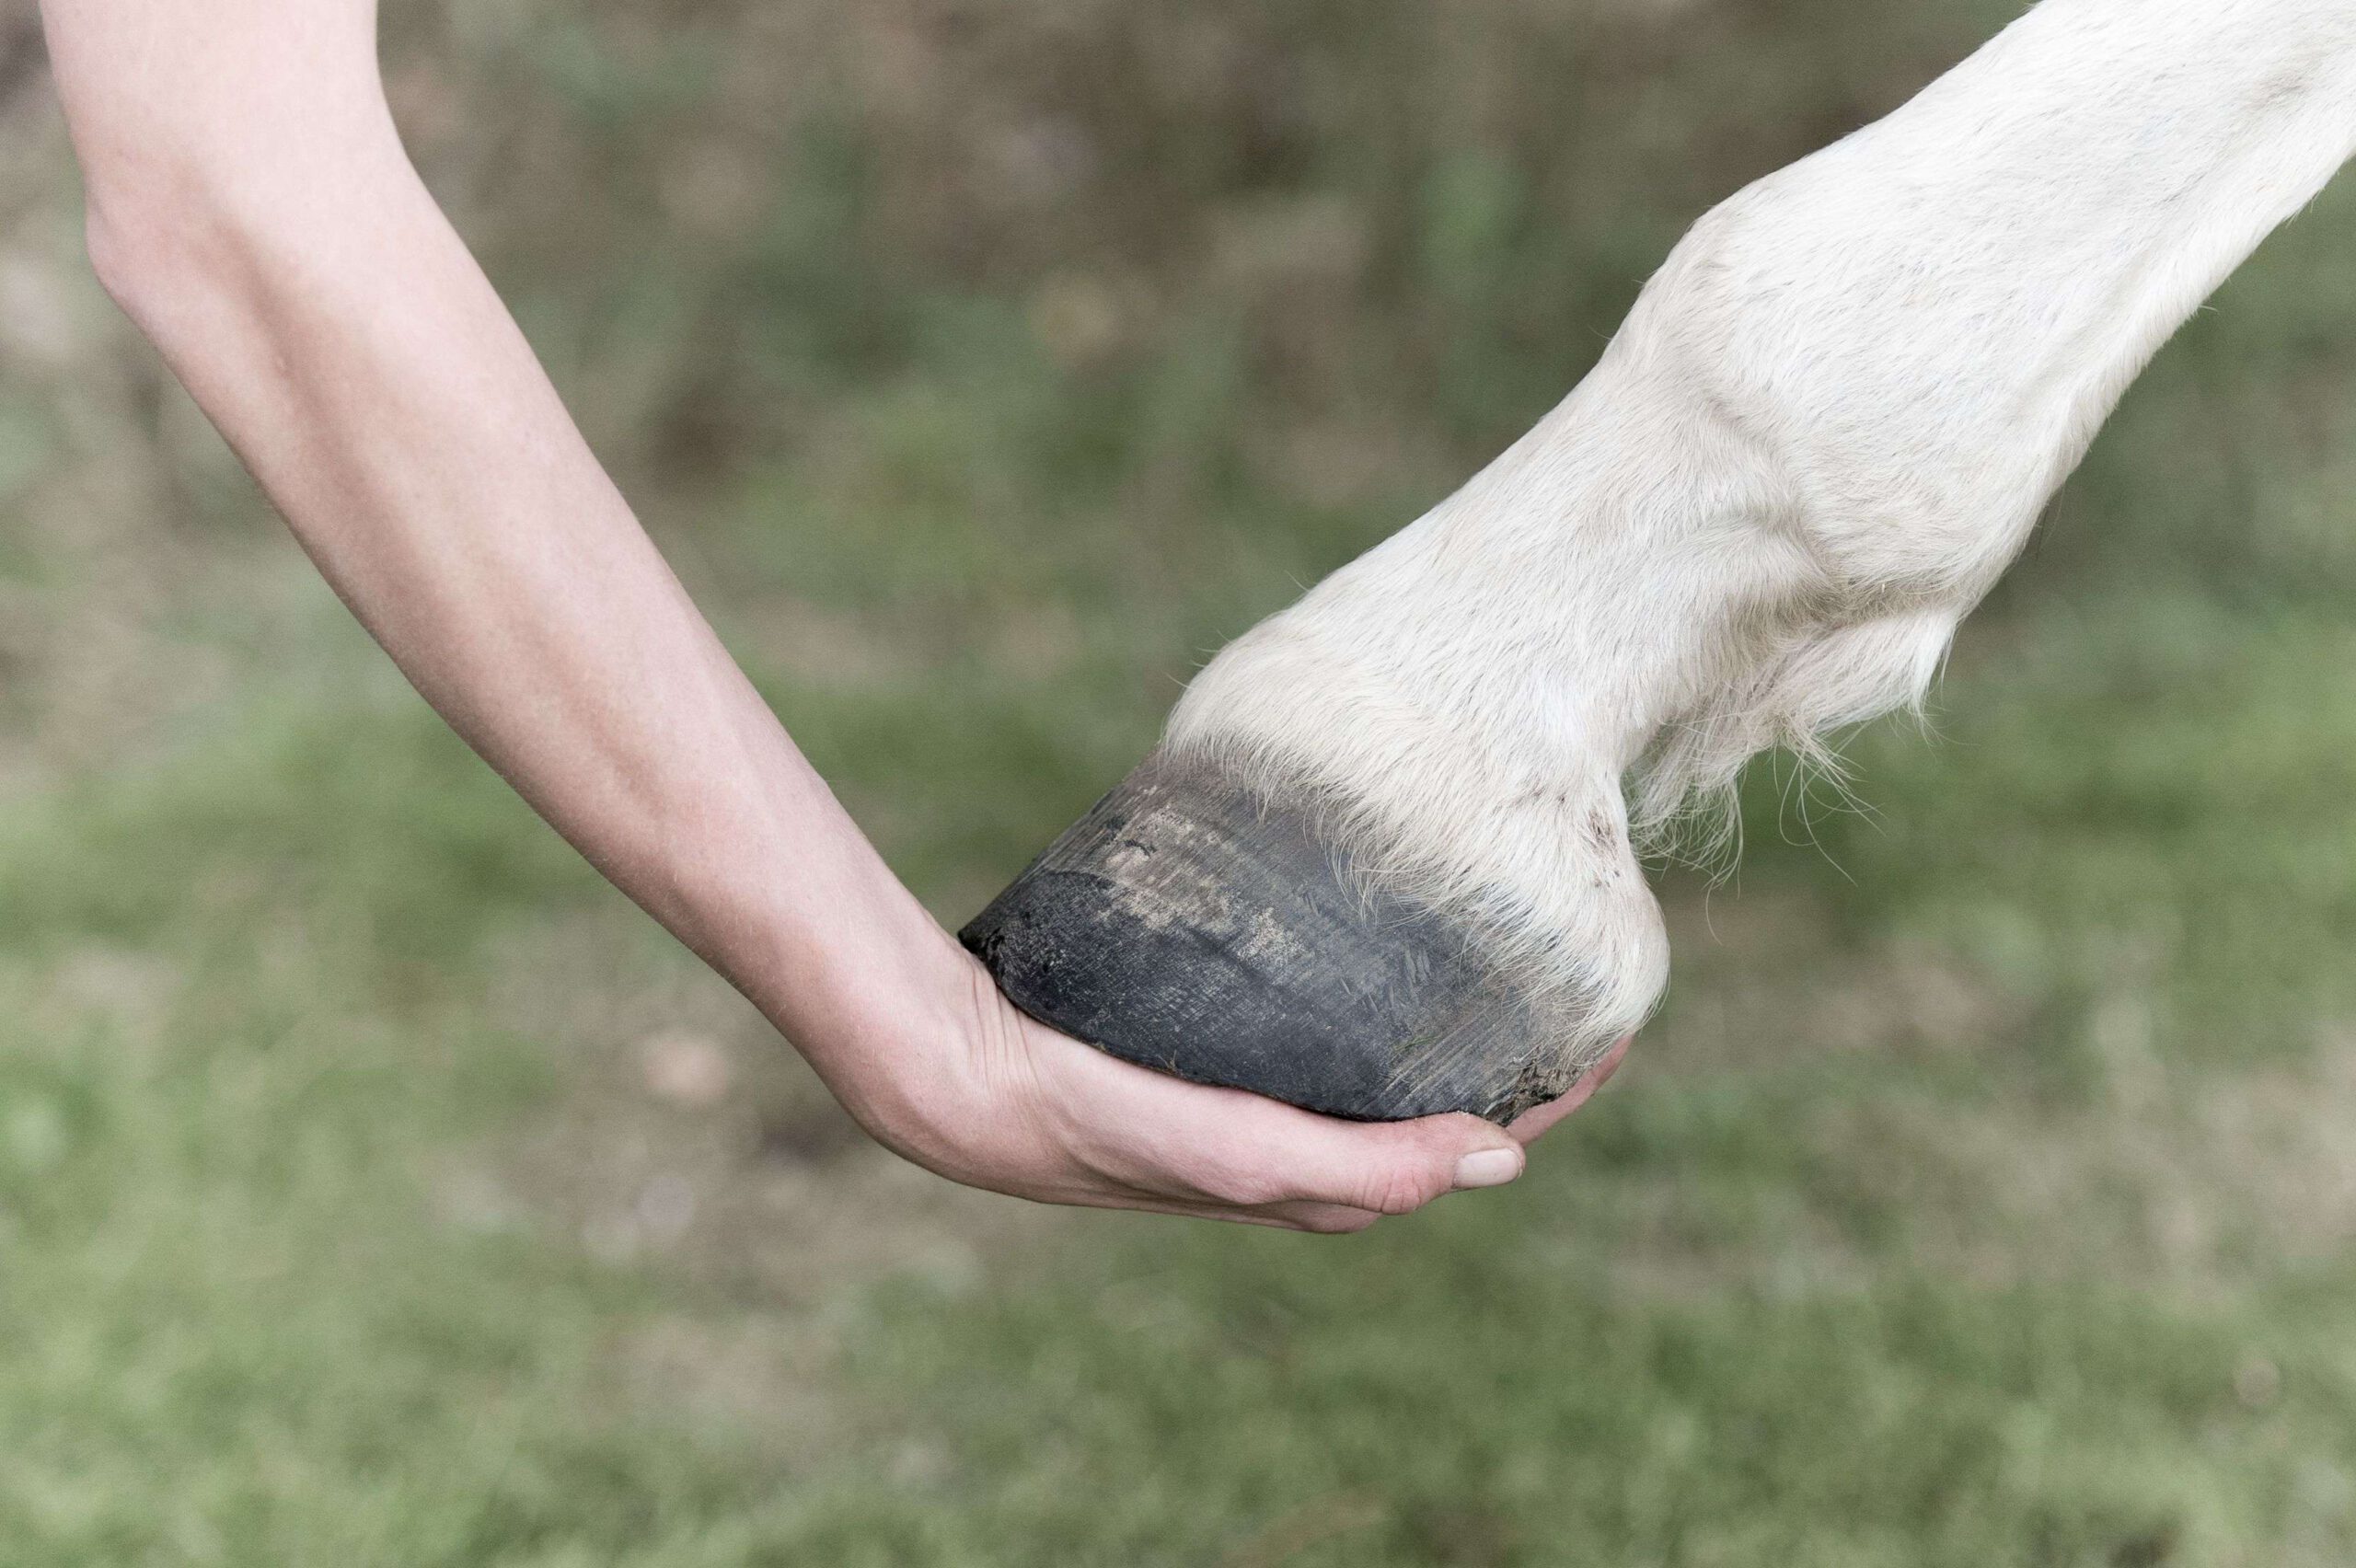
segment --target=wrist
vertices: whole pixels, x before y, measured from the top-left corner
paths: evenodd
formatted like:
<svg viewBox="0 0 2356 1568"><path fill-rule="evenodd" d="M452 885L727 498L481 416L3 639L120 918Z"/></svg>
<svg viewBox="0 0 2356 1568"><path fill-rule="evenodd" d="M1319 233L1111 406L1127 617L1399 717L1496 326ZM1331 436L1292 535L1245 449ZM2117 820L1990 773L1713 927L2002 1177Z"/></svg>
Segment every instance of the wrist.
<svg viewBox="0 0 2356 1568"><path fill-rule="evenodd" d="M803 830L795 853L763 853L722 852L675 856L667 871L677 910L664 921L740 990L846 1101L878 1101L905 1092L895 1087L943 1072L940 1060L970 1033L974 1011L971 962L842 816L838 832Z"/></svg>

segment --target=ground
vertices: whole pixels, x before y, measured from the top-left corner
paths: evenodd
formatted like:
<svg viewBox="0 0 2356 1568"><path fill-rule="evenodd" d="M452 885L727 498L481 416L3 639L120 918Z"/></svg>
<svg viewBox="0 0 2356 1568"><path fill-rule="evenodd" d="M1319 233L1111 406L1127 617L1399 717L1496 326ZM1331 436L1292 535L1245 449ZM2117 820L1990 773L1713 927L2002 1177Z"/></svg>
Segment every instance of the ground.
<svg viewBox="0 0 2356 1568"><path fill-rule="evenodd" d="M866 1146L756 1018L586 870L429 716L347 619L78 268L71 173L40 75L10 71L0 147L0 1561L10 1565L1350 1564L2331 1564L2356 1556L2356 683L2349 434L2356 430L2356 191L2341 189L2269 247L2132 393L2021 569L1964 634L1924 732L1888 725L1852 743L1856 805L1761 763L1736 877L1663 871L1679 954L1671 1004L1606 1094L1545 1141L1524 1181L1341 1240L1038 1209L948 1188ZM960 920L1135 757L1201 654L1412 514L1567 386L1677 226L1734 184L1890 103L1993 24L2002 7L1487 3L1361 28L1341 6L761 7L402 7L387 47L411 139L659 536L819 767L942 917Z"/></svg>

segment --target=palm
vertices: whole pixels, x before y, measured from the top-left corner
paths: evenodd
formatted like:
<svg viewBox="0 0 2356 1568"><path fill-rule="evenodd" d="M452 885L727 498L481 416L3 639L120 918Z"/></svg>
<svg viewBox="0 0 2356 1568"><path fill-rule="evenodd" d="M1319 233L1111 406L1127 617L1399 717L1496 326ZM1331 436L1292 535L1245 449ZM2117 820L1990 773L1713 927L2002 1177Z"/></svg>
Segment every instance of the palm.
<svg viewBox="0 0 2356 1568"><path fill-rule="evenodd" d="M985 1129L965 1124L960 1149L909 1149L911 1157L976 1183L1042 1201L1140 1209L1327 1232L1361 1230L1384 1215L1404 1214L1459 1186L1498 1184L1519 1172L1523 1147L1583 1103L1616 1068L1627 1047L1624 1040L1568 1094L1502 1130L1468 1114L1396 1123L1356 1123L1322 1116L1247 1092L1192 1083L1119 1060L1019 1014L992 989L979 1006L987 1012L973 1034L999 1125Z"/></svg>

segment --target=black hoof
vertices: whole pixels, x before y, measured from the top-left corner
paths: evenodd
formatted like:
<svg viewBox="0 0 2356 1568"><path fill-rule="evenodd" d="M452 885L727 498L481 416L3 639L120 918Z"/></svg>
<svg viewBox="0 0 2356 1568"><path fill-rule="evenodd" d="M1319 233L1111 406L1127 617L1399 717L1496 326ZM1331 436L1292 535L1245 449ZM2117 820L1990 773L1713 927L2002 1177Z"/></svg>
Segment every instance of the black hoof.
<svg viewBox="0 0 2356 1568"><path fill-rule="evenodd" d="M1577 1077L1564 1056L1568 1030L1559 1004L1532 1000L1486 962L1450 921L1384 892L1317 836L1307 813L1258 800L1202 768L1173 763L1156 753L1058 840L960 933L1012 1002L1030 1016L1126 1059L1204 1082L1245 1089L1319 1112L1369 1121L1465 1111L1502 1123L1564 1092Z"/></svg>

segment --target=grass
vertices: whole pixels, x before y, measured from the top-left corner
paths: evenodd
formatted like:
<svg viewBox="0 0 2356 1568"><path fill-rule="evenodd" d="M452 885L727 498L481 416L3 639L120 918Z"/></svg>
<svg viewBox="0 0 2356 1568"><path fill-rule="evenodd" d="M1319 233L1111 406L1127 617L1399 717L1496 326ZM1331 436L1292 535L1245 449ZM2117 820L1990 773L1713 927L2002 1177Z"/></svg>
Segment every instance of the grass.
<svg viewBox="0 0 2356 1568"><path fill-rule="evenodd" d="M2356 687L2345 436L2356 425L2350 191L2294 224L2159 360L1955 657L1927 738L1893 725L1857 739L1858 812L1762 763L1746 800L1746 859L1727 886L1665 874L1680 967L1671 1006L1609 1092L1550 1138L1524 1182L1335 1242L1036 1209L950 1190L863 1146L759 1022L577 863L391 677L81 275L54 111L4 104L13 231L0 263L0 1563L492 1565L1011 1564L2329 1564L2356 1556L2355 1081ZM1893 100L1992 23L1991 7L1696 5L1677 17L1499 1L1364 25L1336 6L1005 7L969 28L867 7L826 20L714 2L652 28L638 6L410 8L393 23L394 93L417 146L673 556L812 756L941 914L961 917L1136 756L1200 655L1413 513L1568 385L1676 226L1717 193Z"/></svg>

